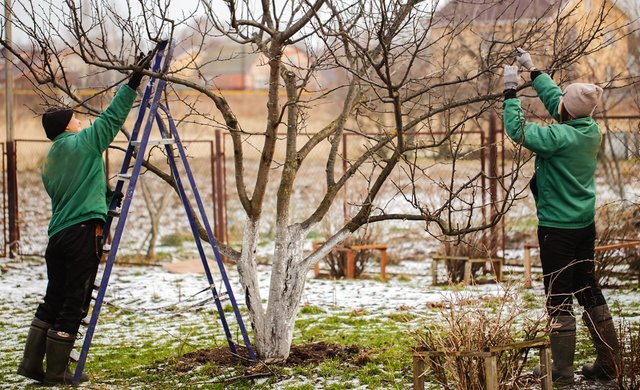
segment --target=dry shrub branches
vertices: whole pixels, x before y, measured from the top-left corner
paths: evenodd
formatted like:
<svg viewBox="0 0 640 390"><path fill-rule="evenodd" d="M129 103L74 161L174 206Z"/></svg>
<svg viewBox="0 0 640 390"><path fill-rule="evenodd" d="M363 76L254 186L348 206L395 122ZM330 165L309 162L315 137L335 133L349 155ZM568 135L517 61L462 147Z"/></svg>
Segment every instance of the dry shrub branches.
<svg viewBox="0 0 640 390"><path fill-rule="evenodd" d="M485 389L484 359L473 356L460 356L460 353L486 352L498 350L498 381L502 388L523 388L525 377L523 373L529 350L516 348L502 348L524 341L532 340L547 333L546 326L546 314L542 311L533 311L525 305L520 296L508 287L503 295L482 301L471 300L462 293L454 293L447 308L442 312L442 320L435 326L427 327L416 335L418 343L418 350L440 352L440 356L432 356L428 364L428 369L437 383L445 389Z"/></svg>

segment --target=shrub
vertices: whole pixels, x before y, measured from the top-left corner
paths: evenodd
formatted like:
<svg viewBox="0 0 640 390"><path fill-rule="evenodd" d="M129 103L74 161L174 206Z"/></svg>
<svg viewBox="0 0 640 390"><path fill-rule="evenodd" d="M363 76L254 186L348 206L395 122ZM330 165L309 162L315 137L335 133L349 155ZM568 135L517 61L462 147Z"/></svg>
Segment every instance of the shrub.
<svg viewBox="0 0 640 390"><path fill-rule="evenodd" d="M326 256L326 262L329 266L330 276L334 278L344 278L347 273L347 251L333 250ZM342 247L347 247L359 245L365 245L374 244L379 242L379 235L377 230L370 228L357 230L351 237L342 243ZM369 260L376 256L376 251L370 250L355 251L354 272L354 277L357 278L361 276Z"/></svg>
<svg viewBox="0 0 640 390"><path fill-rule="evenodd" d="M628 241L640 240L638 233L640 226L640 208L636 205L631 206L621 203L611 203L598 208L596 216L597 230L597 246L616 244ZM640 274L640 245L626 248L597 251L595 257L596 276L602 286L612 285L617 276L628 272L634 275Z"/></svg>
<svg viewBox="0 0 640 390"><path fill-rule="evenodd" d="M468 356L452 356L459 352L479 352L498 347L505 347L548 334L546 326L546 315L543 310L531 312L516 294L507 289L497 302L489 307L479 305L477 300L470 299L461 293L455 293L442 312L443 319L434 326L416 333L418 351L439 351L442 356L433 356L428 362L429 370L442 389L485 389L485 374L483 358ZM523 372L527 366L528 348L513 348L498 351L498 383L507 388L522 388L524 379Z"/></svg>
<svg viewBox="0 0 640 390"><path fill-rule="evenodd" d="M489 232L474 232L459 238L457 242L442 241L440 249L441 253L446 256L477 258L489 258L491 254L486 236ZM462 282L464 276L464 262L452 260L446 260L446 266L450 281L454 283ZM484 269L484 264L472 264L472 273L475 277L479 270Z"/></svg>
<svg viewBox="0 0 640 390"><path fill-rule="evenodd" d="M632 389L640 389L640 325L623 322L620 326L619 331L619 336L621 348L622 365L622 369L617 379L618 388L623 390Z"/></svg>

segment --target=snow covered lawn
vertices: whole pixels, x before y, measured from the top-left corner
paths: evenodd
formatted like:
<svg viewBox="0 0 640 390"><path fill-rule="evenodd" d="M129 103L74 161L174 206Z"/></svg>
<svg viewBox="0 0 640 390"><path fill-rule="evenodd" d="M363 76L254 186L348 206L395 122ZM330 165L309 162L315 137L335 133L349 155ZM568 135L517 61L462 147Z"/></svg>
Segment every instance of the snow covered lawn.
<svg viewBox="0 0 640 390"><path fill-rule="evenodd" d="M219 388L221 375L203 372L186 375L154 375L153 371L162 371L163 362L174 360L189 351L225 345L223 333L208 292L196 294L208 285L203 274L174 274L156 266L120 266L116 263L86 367L93 378L86 388ZM410 339L407 332L438 321L442 302L461 289L448 286L431 287L430 262L403 261L400 265L389 266L388 271L393 275L388 282L374 280L339 280L313 279L311 273L306 285L294 343L308 341L328 331L342 334L346 343L366 344L369 332L397 332L399 354L406 357L404 370L394 371L383 364L378 375L390 375L396 383L392 387L411 388ZM46 285L46 267L42 258L35 257L18 260L0 258L0 342L2 354L0 365L0 385L4 388L21 388L32 382L15 374L21 355L28 326L37 305L42 299ZM341 376L332 378L321 371L301 373L294 370L286 375L256 381L253 385L268 388L376 388L356 378L348 384L340 382ZM640 320L640 307L637 291L617 290L605 292L616 314L621 309L630 321ZM481 300L503 294L505 283L463 287L464 294ZM542 285L536 281L534 289L519 291L536 311L543 300ZM259 269L263 298L268 294L268 266ZM242 304L237 274L228 270L238 302ZM408 313L405 321L393 321L400 313ZM330 324L337 321L336 330L329 330Z"/></svg>

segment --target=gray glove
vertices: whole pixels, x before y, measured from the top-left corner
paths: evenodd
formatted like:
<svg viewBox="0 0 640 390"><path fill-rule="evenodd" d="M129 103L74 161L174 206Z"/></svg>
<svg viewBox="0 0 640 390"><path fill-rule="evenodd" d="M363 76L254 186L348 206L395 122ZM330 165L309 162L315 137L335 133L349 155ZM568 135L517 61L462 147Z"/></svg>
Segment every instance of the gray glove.
<svg viewBox="0 0 640 390"><path fill-rule="evenodd" d="M516 66L505 65L503 74L504 82L504 90L511 89L515 89L518 84L518 67Z"/></svg>
<svg viewBox="0 0 640 390"><path fill-rule="evenodd" d="M535 69L535 65L534 67L530 54L528 52L521 48L517 48L516 61L517 59L518 63L528 70L532 70Z"/></svg>

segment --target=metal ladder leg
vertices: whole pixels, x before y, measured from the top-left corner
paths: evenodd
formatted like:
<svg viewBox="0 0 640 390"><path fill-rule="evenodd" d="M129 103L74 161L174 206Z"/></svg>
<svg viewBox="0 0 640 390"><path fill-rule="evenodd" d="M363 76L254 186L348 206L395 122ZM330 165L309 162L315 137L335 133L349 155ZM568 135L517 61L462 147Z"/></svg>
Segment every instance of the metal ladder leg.
<svg viewBox="0 0 640 390"><path fill-rule="evenodd" d="M157 110L158 101L161 96L162 90L159 84L155 91L153 100L141 140L141 144L138 150L133 171L130 178L125 198L123 202L120 215L111 246L103 274L99 291L94 304L90 321L85 336L81 352L77 364L72 383L77 385L84 368L106 291L124 227L126 223L128 213L133 195L144 157L147 142L155 115L153 111ZM133 134L137 136L144 117L147 102L151 94L154 84L150 81L143 98ZM130 145L125 156L125 160L122 167L121 172L126 172L133 153L133 147ZM156 72L162 58L162 49L156 54L156 65L154 69ZM125 180L120 179L116 187L117 190L121 190ZM113 216L107 219L110 227ZM115 208L114 202L112 202L111 209ZM107 235L109 231L105 229Z"/></svg>

